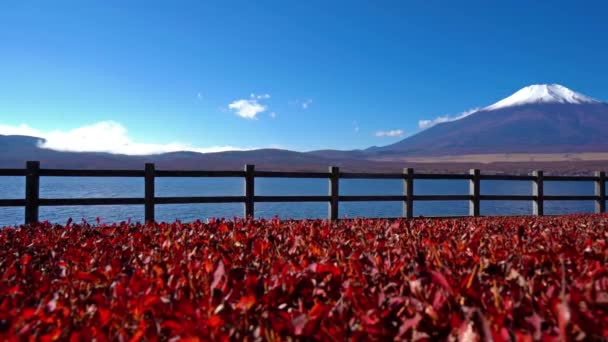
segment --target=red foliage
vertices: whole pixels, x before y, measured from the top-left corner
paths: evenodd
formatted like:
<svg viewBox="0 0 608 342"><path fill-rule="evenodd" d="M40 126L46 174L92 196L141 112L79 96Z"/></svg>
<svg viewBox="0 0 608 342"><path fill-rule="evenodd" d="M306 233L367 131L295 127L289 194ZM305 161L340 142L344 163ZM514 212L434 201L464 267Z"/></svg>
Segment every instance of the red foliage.
<svg viewBox="0 0 608 342"><path fill-rule="evenodd" d="M101 225L75 224L60 226L46 223L15 229L0 229L0 340L109 340L190 341L209 340L284 340L291 338L323 340L459 340L534 341L599 339L608 337L608 215L575 215L543 218L517 217L395 221L358 219L341 221L213 220L209 222Z"/></svg>

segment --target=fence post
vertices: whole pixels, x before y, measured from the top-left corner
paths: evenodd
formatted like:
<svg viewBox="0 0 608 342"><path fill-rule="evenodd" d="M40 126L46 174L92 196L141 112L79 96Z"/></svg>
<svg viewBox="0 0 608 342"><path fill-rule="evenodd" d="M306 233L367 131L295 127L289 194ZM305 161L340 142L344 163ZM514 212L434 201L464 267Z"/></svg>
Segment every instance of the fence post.
<svg viewBox="0 0 608 342"><path fill-rule="evenodd" d="M480 216L480 169L470 169L469 174L471 175L471 179L469 181L469 195L472 197L469 201L469 216L473 216L475 217Z"/></svg>
<svg viewBox="0 0 608 342"><path fill-rule="evenodd" d="M155 222L155 167L154 163L146 163L145 166L145 222Z"/></svg>
<svg viewBox="0 0 608 342"><path fill-rule="evenodd" d="M604 171L596 171L594 176L598 178L594 181L595 185L595 195L599 197L596 201L595 206L595 213L606 213L606 193L605 188L606 180L606 176Z"/></svg>
<svg viewBox="0 0 608 342"><path fill-rule="evenodd" d="M329 181L329 191L330 201L328 207L328 217L332 220L337 220L339 216L339 167L335 167L331 166L333 167L329 167L330 176Z"/></svg>
<svg viewBox="0 0 608 342"><path fill-rule="evenodd" d="M244 190L245 194L244 215L246 219L254 217L254 205L255 183L255 176L254 178L255 166L248 164L244 166L245 176L245 182L244 180L245 189Z"/></svg>
<svg viewBox="0 0 608 342"><path fill-rule="evenodd" d="M413 197L414 187L413 189L414 181L413 177L414 173L413 168L403 168L404 178L404 191L405 199L403 203L403 216L407 219L413 218Z"/></svg>
<svg viewBox="0 0 608 342"><path fill-rule="evenodd" d="M533 216L544 216L544 192L543 175L543 171L538 170L533 172L533 175L535 178L533 182L533 195L535 198L533 201Z"/></svg>
<svg viewBox="0 0 608 342"><path fill-rule="evenodd" d="M30 224L35 223L39 221L39 175L40 163L37 161L27 161L26 164L25 202L25 224Z"/></svg>

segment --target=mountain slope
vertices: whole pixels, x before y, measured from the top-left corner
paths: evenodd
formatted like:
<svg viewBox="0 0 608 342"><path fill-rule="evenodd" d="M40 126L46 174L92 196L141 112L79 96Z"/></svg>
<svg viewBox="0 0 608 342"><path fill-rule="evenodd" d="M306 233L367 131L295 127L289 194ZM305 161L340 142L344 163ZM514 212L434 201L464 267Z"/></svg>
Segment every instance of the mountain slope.
<svg viewBox="0 0 608 342"><path fill-rule="evenodd" d="M458 120L439 124L417 134L390 145L374 149L372 152L377 155L440 155L486 153L543 153L608 151L608 105L558 85L535 85L524 88L507 98Z"/></svg>

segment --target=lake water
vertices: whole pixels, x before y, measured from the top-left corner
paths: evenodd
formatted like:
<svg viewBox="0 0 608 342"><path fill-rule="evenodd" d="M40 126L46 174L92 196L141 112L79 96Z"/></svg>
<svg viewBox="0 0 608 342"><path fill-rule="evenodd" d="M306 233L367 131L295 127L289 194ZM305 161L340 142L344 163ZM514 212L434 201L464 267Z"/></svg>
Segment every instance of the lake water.
<svg viewBox="0 0 608 342"><path fill-rule="evenodd" d="M122 197L144 197L144 180L137 178L94 178L42 177L40 181L40 198ZM184 196L243 195L243 178L156 178L156 196ZM99 217L102 222L116 222L126 220L143 221L144 215L143 205L127 206L64 206L40 208L40 220L48 220L54 223L65 223L70 217L78 221L82 219L93 222ZM243 215L243 204L156 205L156 220L161 221L189 221L214 217L231 217ZM292 179L256 178L256 195L327 195L328 181L323 179ZM256 203L255 208L256 217L307 218L327 218L327 203ZM404 183L400 180L367 180L348 179L340 181L340 195L402 195ZM349 202L340 204L340 217L397 217L402 215L402 202ZM418 195L468 194L468 180L415 180L414 192ZM414 216L451 216L468 214L468 201L453 201L431 202L417 201L414 205ZM481 201L481 215L528 215L532 213L532 203L527 201ZM525 181L481 181L481 195L490 194L532 195L532 183ZM563 182L551 181L545 183L545 195L594 195L594 182ZM578 213L591 213L594 209L594 201L545 201L545 214ZM0 177L0 199L24 198L25 177ZM0 207L0 226L22 224L24 219L24 207Z"/></svg>

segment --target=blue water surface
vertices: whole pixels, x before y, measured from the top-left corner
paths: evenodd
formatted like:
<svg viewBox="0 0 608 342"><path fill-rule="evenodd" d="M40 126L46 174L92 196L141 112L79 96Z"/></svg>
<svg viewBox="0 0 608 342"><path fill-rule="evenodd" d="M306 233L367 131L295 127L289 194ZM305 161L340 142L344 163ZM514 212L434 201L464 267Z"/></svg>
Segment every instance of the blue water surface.
<svg viewBox="0 0 608 342"><path fill-rule="evenodd" d="M144 180L137 178L75 177L42 177L40 181L40 198L126 197L144 197ZM156 183L156 196L242 196L244 191L243 178L157 178ZM98 218L103 222L141 221L145 218L143 205L107 206L46 206L40 208L40 219L64 224L68 219L94 221ZM184 222L215 217L225 217L230 218L244 215L243 203L230 204L194 204L156 205L157 221L173 221L178 219ZM328 195L328 181L324 179L293 179L257 178L255 184L255 195ZM325 218L328 214L328 203L255 203L255 217L308 218ZM342 179L340 183L340 195L403 195L403 180L376 180ZM403 203L398 202L341 202L339 209L340 217L397 217L403 215ZM468 195L469 182L465 180L415 180L414 195ZM417 201L414 205L414 216L459 216L468 214L468 201ZM481 181L481 195L532 195L532 183L526 181ZM528 201L481 201L481 215L528 215L532 213L532 204ZM594 182L546 181L545 195L594 195ZM545 201L545 214L578 213L591 213L594 209L594 201ZM24 199L25 187L24 177L0 177L0 199ZM0 226L10 226L24 223L24 207L0 207Z"/></svg>

